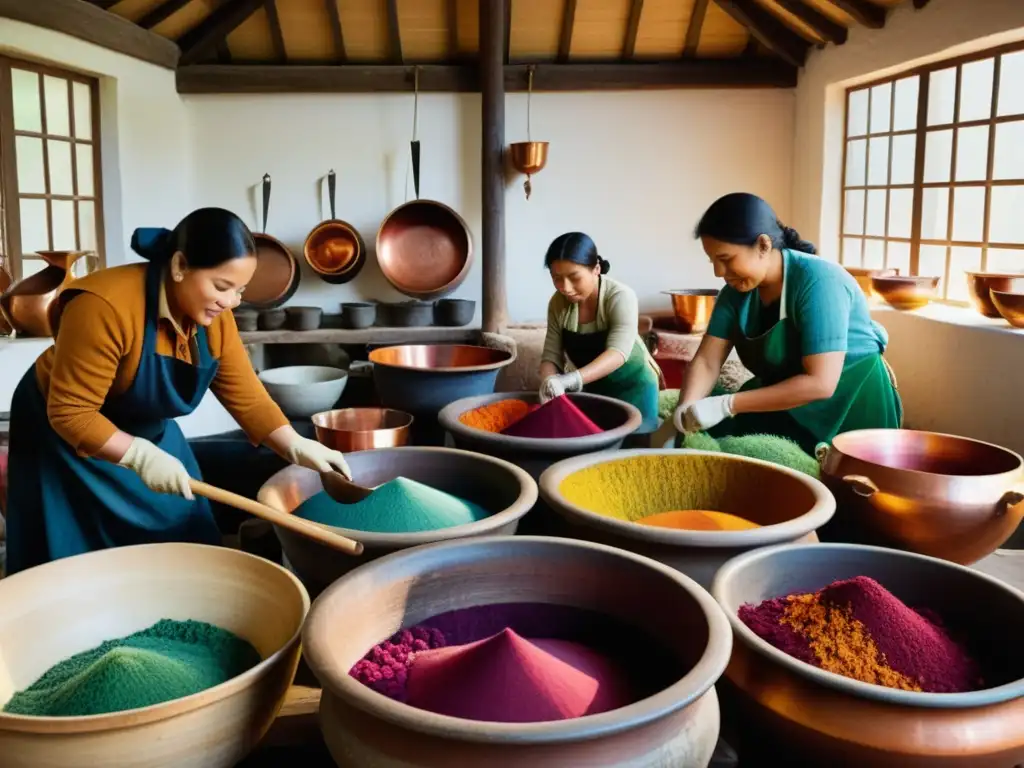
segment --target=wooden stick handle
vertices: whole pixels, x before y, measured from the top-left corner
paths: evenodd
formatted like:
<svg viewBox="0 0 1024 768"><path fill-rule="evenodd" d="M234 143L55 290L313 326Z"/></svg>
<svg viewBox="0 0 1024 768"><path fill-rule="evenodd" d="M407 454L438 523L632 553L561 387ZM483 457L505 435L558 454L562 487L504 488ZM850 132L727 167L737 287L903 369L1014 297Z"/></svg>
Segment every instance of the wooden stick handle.
<svg viewBox="0 0 1024 768"><path fill-rule="evenodd" d="M328 528L292 515L226 490L192 479L189 484L193 494L230 506L311 539L339 551L358 556L363 552L363 544L332 531Z"/></svg>

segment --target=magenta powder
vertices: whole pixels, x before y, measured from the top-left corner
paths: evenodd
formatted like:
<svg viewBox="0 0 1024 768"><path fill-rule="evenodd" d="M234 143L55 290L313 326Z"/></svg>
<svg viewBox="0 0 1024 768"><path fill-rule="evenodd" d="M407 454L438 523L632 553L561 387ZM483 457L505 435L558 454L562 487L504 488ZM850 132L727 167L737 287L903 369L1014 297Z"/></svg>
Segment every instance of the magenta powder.
<svg viewBox="0 0 1024 768"><path fill-rule="evenodd" d="M527 438L560 439L581 437L600 433L604 431L588 417L567 396L563 395L551 400L530 412L521 419L503 430L501 434Z"/></svg>
<svg viewBox="0 0 1024 768"><path fill-rule="evenodd" d="M818 666L818 661L807 639L789 624L782 623L788 602L787 597L765 600L757 605L748 604L741 606L738 612L739 619L759 637L790 656L806 663Z"/></svg>

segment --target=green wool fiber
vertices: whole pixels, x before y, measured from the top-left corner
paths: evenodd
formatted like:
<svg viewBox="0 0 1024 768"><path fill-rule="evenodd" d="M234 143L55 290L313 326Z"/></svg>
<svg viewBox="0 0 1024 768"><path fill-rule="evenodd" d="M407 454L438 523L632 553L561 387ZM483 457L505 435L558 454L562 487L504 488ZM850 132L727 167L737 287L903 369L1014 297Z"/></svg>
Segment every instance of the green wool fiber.
<svg viewBox="0 0 1024 768"><path fill-rule="evenodd" d="M260 655L251 644L230 632L205 622L163 619L147 629L122 638L107 641L95 648L75 655L53 666L28 688L15 694L4 708L4 712L23 715L61 717L96 715L145 707L194 694L222 683L248 670L260 662Z"/></svg>
<svg viewBox="0 0 1024 768"><path fill-rule="evenodd" d="M723 450L718 440L711 436L705 432L698 432L685 435L683 439L682 448L694 450L699 450L715 452L720 452Z"/></svg>
<svg viewBox="0 0 1024 768"><path fill-rule="evenodd" d="M820 475L820 468L817 460L806 453L796 442L784 437L764 434L722 437L718 440L721 450L725 453L764 460L801 472L817 479Z"/></svg>
<svg viewBox="0 0 1024 768"><path fill-rule="evenodd" d="M294 511L297 516L318 523L355 530L383 533L409 533L440 529L467 524L486 518L491 514L478 505L409 479L400 477L381 485L368 497L354 504L343 504L336 502L325 492L321 492L307 500Z"/></svg>

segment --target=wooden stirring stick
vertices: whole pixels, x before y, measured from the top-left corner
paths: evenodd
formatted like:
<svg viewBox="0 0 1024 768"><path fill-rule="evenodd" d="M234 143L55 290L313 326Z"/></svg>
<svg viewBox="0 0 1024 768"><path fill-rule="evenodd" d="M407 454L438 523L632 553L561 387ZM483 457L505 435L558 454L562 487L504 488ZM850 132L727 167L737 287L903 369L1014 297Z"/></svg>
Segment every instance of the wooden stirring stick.
<svg viewBox="0 0 1024 768"><path fill-rule="evenodd" d="M225 504L316 541L338 551L357 556L364 551L361 543L336 533L328 528L280 511L269 506L217 487L192 479L189 484L193 494Z"/></svg>

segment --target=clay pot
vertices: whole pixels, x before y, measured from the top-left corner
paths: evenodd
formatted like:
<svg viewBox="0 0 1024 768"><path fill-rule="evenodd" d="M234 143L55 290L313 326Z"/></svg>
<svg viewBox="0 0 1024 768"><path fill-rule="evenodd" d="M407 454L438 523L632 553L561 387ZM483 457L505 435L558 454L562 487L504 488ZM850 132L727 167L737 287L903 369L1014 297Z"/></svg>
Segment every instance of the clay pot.
<svg viewBox="0 0 1024 768"><path fill-rule="evenodd" d="M271 309L259 313L258 320L258 325L260 330L268 331L281 329L284 325L286 320L286 313L284 309Z"/></svg>
<svg viewBox="0 0 1024 768"><path fill-rule="evenodd" d="M74 263L93 252L87 251L40 251L39 254L49 265L41 271L14 284L0 298L0 306L7 321L17 335L43 338L55 336L59 325L60 304L56 300L66 286L75 279L72 271Z"/></svg>
<svg viewBox="0 0 1024 768"><path fill-rule="evenodd" d="M293 306L285 308L286 318L286 325L290 330L299 331L307 331L319 329L322 319L322 309L318 307Z"/></svg>
<svg viewBox="0 0 1024 768"><path fill-rule="evenodd" d="M341 304L342 314L341 322L343 327L350 329L360 329L370 327L375 324L377 315L377 305L373 303L363 302L349 302Z"/></svg>
<svg viewBox="0 0 1024 768"><path fill-rule="evenodd" d="M440 326L455 327L464 326L470 323L475 315L476 307L476 301L464 299L441 299L436 302L434 309L434 320L436 325Z"/></svg>
<svg viewBox="0 0 1024 768"><path fill-rule="evenodd" d="M258 314L255 310L241 309L234 309L233 313L238 330L243 332L256 331L258 326Z"/></svg>
<svg viewBox="0 0 1024 768"><path fill-rule="evenodd" d="M434 318L434 306L432 302L408 301L397 303L381 303L384 317L384 325L391 327L419 327L432 325Z"/></svg>

